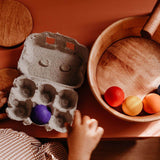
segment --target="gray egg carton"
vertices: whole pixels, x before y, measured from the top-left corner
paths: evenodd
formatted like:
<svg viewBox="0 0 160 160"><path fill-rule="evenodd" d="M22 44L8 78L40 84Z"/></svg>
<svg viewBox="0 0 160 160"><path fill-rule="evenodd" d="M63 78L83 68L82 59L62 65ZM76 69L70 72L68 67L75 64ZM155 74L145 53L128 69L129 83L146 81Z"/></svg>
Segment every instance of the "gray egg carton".
<svg viewBox="0 0 160 160"><path fill-rule="evenodd" d="M54 129L60 132L66 132L66 129L63 123L67 122L71 123L73 119L74 113L77 107L78 97L77 92L73 89L80 87L84 80L84 75L86 70L88 58L89 53L87 48L79 43L75 40L69 37L64 36L58 33L42 32L44 33L35 33L28 36L24 44L24 47L22 53L18 62L18 68L22 74L22 75L15 79L13 83L13 87L11 89L8 101L8 107L6 111L9 117L10 118L19 121L23 121L23 125L29 125L33 123L30 117L31 112L33 107L38 104L46 105L51 111L51 117L48 123L43 125L48 132Z"/></svg>

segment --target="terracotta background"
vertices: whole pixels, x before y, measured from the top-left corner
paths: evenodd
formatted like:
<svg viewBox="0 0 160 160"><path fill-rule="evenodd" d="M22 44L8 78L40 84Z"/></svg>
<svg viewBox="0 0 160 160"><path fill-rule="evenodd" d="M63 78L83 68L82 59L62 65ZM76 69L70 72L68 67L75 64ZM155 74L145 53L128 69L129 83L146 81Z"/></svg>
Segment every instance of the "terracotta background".
<svg viewBox="0 0 160 160"><path fill-rule="evenodd" d="M156 1L157 0L131 0L133 1L125 0L44 0L18 0L21 2L29 9L32 15L34 24L32 32L43 32L45 31L58 32L76 39L79 42L85 45L90 49L96 39L103 30L112 23L117 20L126 17L130 16L148 14L152 9ZM157 121L149 123L133 123L124 121L117 118L110 114L101 107L96 101L91 92L88 84L87 77L86 77L85 81L81 88L77 89L79 96L78 109L83 113L81 114L86 114L98 120L100 125L105 129L105 134L104 132L103 138L118 138L145 137L160 136L160 121ZM9 120L5 120L0 122L0 127L3 128L10 127L20 131L24 131L30 135L37 137L42 137L55 138L66 137L66 134L58 133L54 131L46 132L43 127L31 126L25 126L20 122ZM23 47L23 45L16 48L7 49L5 48L0 48L0 68L9 67L16 67L19 56Z"/></svg>

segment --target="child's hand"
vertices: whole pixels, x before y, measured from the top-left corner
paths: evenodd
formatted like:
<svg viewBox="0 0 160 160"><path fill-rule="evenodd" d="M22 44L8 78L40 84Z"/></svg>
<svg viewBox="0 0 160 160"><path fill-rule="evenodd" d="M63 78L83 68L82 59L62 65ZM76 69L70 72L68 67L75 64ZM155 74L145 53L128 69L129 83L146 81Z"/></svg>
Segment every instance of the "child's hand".
<svg viewBox="0 0 160 160"><path fill-rule="evenodd" d="M72 127L68 126L68 138L69 156L69 160L89 160L92 152L96 147L102 136L104 131L103 128L99 127L98 126L98 122L94 119L90 119L90 117L86 116L85 115L82 119L80 113L78 110L75 112L75 116Z"/></svg>

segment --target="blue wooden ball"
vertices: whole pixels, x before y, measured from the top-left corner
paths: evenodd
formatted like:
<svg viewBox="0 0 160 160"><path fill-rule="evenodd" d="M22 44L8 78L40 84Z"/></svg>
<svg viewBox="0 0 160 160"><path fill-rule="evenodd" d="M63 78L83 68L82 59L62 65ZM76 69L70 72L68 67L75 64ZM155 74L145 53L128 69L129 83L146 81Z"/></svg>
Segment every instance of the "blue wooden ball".
<svg viewBox="0 0 160 160"><path fill-rule="evenodd" d="M41 105L36 105L32 110L30 117L33 122L40 125L47 124L51 117L51 112L48 108L47 106L43 105L39 104Z"/></svg>
<svg viewBox="0 0 160 160"><path fill-rule="evenodd" d="M160 96L160 84L157 89L157 92Z"/></svg>

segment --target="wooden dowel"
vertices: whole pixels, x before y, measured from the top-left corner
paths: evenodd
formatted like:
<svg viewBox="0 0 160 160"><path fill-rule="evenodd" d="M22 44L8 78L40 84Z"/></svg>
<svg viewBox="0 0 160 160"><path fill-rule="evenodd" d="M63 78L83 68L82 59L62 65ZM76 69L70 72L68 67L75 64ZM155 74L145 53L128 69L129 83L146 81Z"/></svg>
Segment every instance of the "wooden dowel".
<svg viewBox="0 0 160 160"><path fill-rule="evenodd" d="M141 31L141 36L145 38L151 38L154 34L158 27L160 23L160 0L158 0L151 14L151 15L145 24L142 30Z"/></svg>

